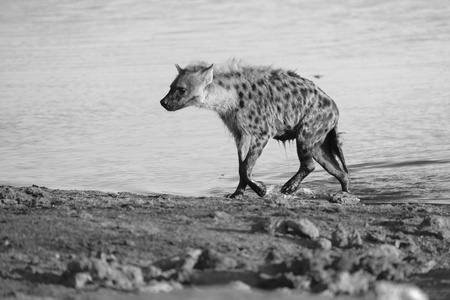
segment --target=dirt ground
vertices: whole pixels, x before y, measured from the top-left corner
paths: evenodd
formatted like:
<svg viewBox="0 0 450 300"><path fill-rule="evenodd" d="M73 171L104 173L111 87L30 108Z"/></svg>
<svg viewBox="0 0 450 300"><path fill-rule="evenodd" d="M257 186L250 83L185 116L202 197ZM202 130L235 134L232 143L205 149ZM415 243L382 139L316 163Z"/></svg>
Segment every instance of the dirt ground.
<svg viewBox="0 0 450 300"><path fill-rule="evenodd" d="M444 205L414 204L381 205L330 203L328 196L318 196L305 189L305 193L295 197L272 195L261 198L252 195L238 200L216 197L182 197L170 195L144 195L128 193L105 193L96 191L54 190L36 186L22 187L0 186L0 299L175 299L329 299L334 296L338 299L444 299L450 299L450 208Z"/></svg>

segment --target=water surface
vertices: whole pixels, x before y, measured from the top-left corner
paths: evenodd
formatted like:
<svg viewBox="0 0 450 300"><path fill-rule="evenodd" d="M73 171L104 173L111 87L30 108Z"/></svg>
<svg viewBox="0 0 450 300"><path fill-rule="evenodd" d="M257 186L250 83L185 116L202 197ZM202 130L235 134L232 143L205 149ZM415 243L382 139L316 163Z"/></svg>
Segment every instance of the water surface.
<svg viewBox="0 0 450 300"><path fill-rule="evenodd" d="M238 181L236 148L232 139L219 119L212 112L191 108L171 113L158 105L176 74L175 62L183 66L198 59L218 64L234 56L252 64L270 64L295 70L304 77L312 79L337 102L341 112L339 130L345 133L344 151L351 173L353 191L363 199L386 201L437 201L450 203L450 36L450 5L445 1L341 1L337 3L326 1L171 1L116 0L112 1L45 1L3 0L0 5L0 183L16 185L38 184L53 188L68 188L190 195L222 195L233 191ZM294 145L283 146L272 140L255 167L255 177L276 188L288 180L299 167ZM333 192L340 188L337 181L318 167L305 181L305 187Z"/></svg>

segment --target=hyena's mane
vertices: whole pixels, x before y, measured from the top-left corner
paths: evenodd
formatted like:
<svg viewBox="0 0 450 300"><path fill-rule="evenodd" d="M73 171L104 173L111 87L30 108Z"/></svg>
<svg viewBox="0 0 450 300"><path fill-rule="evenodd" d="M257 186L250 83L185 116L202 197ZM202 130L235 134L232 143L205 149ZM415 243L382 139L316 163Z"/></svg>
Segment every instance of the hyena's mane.
<svg viewBox="0 0 450 300"><path fill-rule="evenodd" d="M275 69L271 66L254 66L248 65L244 63L240 60L232 58L221 64L214 64L213 68L215 77L220 77L224 76L229 77L246 77L250 79L256 76L261 77L267 77L275 73L282 72L282 69ZM204 69L210 66L211 64L207 62L203 61L196 61L191 63L184 69L190 72L196 72Z"/></svg>

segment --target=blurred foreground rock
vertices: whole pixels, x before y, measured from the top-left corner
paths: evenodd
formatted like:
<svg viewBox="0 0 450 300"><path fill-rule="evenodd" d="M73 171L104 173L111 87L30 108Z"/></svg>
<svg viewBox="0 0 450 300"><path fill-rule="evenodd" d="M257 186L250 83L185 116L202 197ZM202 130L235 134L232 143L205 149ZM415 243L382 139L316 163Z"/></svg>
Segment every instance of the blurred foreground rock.
<svg viewBox="0 0 450 300"><path fill-rule="evenodd" d="M423 220L418 226L419 233L433 235L441 239L450 239L450 218L446 217L436 216L426 216Z"/></svg>

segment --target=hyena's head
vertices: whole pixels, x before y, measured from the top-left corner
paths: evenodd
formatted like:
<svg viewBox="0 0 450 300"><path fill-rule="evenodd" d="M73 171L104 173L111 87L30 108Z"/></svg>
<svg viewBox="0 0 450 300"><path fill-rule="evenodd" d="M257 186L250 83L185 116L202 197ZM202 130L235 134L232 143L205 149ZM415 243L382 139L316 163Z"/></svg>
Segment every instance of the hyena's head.
<svg viewBox="0 0 450 300"><path fill-rule="evenodd" d="M168 93L160 102L163 107L169 111L175 111L190 106L201 106L205 101L207 93L206 89L208 85L212 83L213 77L213 65L208 67L202 66L189 67L185 69L176 64L176 67L178 71L178 75L171 85Z"/></svg>

